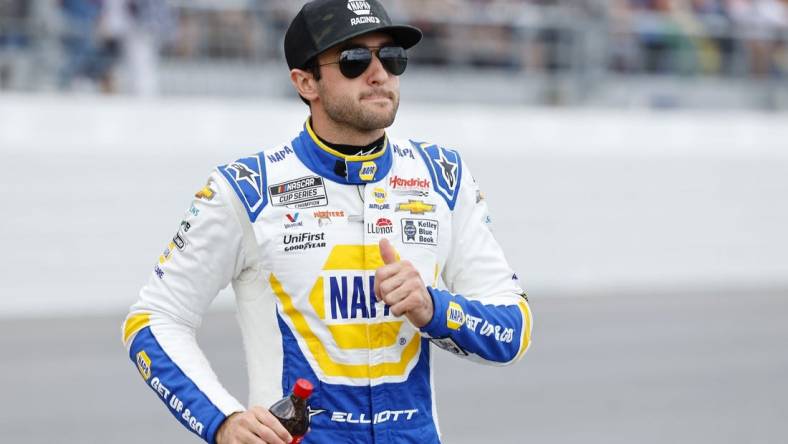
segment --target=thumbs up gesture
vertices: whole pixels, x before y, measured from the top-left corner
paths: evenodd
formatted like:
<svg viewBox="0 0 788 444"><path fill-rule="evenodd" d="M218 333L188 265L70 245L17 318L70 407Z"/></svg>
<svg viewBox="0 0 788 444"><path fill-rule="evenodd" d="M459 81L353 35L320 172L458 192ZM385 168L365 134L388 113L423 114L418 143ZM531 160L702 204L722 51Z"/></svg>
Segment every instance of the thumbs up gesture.
<svg viewBox="0 0 788 444"><path fill-rule="evenodd" d="M432 299L419 273L411 262L406 260L398 261L393 247L387 239L382 239L379 243L380 252L384 265L376 270L375 279L375 294L377 299L390 306L390 312L399 317L404 315L415 327L420 328L428 324L432 319L434 309Z"/></svg>

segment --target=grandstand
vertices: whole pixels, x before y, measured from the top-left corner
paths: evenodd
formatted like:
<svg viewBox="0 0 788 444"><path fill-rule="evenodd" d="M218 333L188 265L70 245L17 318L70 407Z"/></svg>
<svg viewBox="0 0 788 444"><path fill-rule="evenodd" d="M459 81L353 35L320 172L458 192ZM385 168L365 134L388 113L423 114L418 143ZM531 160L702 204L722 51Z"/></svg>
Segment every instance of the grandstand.
<svg viewBox="0 0 788 444"><path fill-rule="evenodd" d="M415 24L425 31L426 40L411 52L412 68L404 90L417 100L505 102L520 104L678 108L721 108L784 109L788 106L788 0L387 0L386 4L396 19ZM0 0L0 86L3 90L40 91L44 90L124 92L173 95L283 96L292 94L283 71L282 39L285 27L303 2L287 0ZM460 94L450 86L459 81L467 85ZM121 4L135 11L123 19Z"/></svg>

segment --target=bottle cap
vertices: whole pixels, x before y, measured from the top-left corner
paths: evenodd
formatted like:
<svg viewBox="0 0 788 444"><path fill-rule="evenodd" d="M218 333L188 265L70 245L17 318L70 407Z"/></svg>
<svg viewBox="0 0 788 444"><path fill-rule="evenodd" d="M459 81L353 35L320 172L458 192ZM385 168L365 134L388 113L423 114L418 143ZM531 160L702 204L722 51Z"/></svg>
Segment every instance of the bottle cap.
<svg viewBox="0 0 788 444"><path fill-rule="evenodd" d="M293 389L293 394L298 397L303 399L307 399L311 395L313 391L313 386L307 379L299 378L296 382Z"/></svg>

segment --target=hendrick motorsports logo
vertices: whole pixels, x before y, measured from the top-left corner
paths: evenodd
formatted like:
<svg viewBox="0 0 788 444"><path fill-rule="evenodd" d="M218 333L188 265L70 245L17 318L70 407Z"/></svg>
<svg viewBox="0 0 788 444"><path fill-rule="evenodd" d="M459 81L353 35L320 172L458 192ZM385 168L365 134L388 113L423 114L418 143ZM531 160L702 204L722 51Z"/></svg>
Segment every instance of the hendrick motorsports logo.
<svg viewBox="0 0 788 444"><path fill-rule="evenodd" d="M271 198L271 202L273 206L285 206L289 208L307 208L311 207L324 206L328 204L323 178L316 176L309 176L286 182L269 186L269 191Z"/></svg>

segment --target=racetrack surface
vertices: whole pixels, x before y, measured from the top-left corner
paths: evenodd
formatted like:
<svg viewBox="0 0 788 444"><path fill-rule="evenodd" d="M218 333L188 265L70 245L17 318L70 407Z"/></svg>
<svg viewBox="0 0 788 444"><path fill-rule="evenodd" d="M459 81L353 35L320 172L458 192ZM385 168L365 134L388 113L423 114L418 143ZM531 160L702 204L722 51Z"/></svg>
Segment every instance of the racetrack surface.
<svg viewBox="0 0 788 444"><path fill-rule="evenodd" d="M554 298L544 295L530 295L535 317L534 343L522 362L513 367L497 368L466 362L436 348L435 373L441 426L445 444L494 442L503 443L778 443L788 435L788 355L785 344L788 339L788 290L740 290L721 292L596 295ZM3 443L187 443L199 441L179 425L145 385L120 344L120 324L125 313L91 318L0 319L0 345L3 349L0 416ZM238 328L231 313L217 309L207 316L198 338L222 380L233 394L245 401L247 386Z"/></svg>

